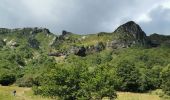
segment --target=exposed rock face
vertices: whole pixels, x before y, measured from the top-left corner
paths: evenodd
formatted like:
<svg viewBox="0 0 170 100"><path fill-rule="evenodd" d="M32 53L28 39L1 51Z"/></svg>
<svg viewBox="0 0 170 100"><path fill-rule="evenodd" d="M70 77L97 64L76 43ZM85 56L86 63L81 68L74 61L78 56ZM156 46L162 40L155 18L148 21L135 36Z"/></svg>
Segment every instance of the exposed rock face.
<svg viewBox="0 0 170 100"><path fill-rule="evenodd" d="M29 38L28 42L30 47L32 48L39 49L40 43L39 41L33 38Z"/></svg>
<svg viewBox="0 0 170 100"><path fill-rule="evenodd" d="M127 48L134 44L135 44L133 40L133 42L129 41L116 40L112 40L114 41L108 42L107 41L106 48L111 48L115 49L122 48Z"/></svg>
<svg viewBox="0 0 170 100"><path fill-rule="evenodd" d="M62 31L62 35L59 36L60 41L61 40L68 39L68 36L72 34L71 32L68 32L64 30Z"/></svg>
<svg viewBox="0 0 170 100"><path fill-rule="evenodd" d="M156 47L160 45L170 45L170 35L168 36L164 35L160 35L156 33L152 34L149 36L148 37L150 41L152 47Z"/></svg>
<svg viewBox="0 0 170 100"><path fill-rule="evenodd" d="M72 46L70 50L68 50L70 51L66 53L71 54L73 54L84 57L85 55L86 57L86 48L83 46L80 47L76 46Z"/></svg>
<svg viewBox="0 0 170 100"><path fill-rule="evenodd" d="M72 34L71 33L64 30L62 32L62 36L64 36L68 34Z"/></svg>
<svg viewBox="0 0 170 100"><path fill-rule="evenodd" d="M131 35L136 39L141 40L147 37L146 36L146 35L144 31L143 32L139 25L132 21L130 21L118 27L114 32L117 33L127 34Z"/></svg>
<svg viewBox="0 0 170 100"><path fill-rule="evenodd" d="M116 42L117 41L112 41L112 44L118 44L119 42L124 44L125 47L127 47L134 44L145 45L147 45L148 40L146 35L144 31L143 32L139 25L132 21L130 21L118 27L114 32L117 36L118 41Z"/></svg>
<svg viewBox="0 0 170 100"><path fill-rule="evenodd" d="M88 54L95 53L95 52L99 52L105 49L105 44L104 44L101 42L97 43L96 45L86 46L88 47L80 46L72 46L69 51L69 52L66 53L68 54L73 54L84 57L85 56Z"/></svg>
<svg viewBox="0 0 170 100"><path fill-rule="evenodd" d="M97 43L94 47L96 52L97 52L101 51L105 49L105 44L102 42Z"/></svg>
<svg viewBox="0 0 170 100"><path fill-rule="evenodd" d="M83 45L82 47L80 47L77 53L76 54L76 55L84 57L85 55L86 57L86 49Z"/></svg>

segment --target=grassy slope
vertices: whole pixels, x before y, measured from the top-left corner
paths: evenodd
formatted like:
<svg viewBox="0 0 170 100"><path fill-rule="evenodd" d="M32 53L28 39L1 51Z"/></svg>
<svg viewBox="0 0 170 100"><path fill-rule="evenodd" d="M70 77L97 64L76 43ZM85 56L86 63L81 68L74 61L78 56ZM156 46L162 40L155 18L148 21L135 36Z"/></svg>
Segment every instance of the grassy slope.
<svg viewBox="0 0 170 100"><path fill-rule="evenodd" d="M45 98L44 98L40 96L34 96L30 88L24 88L13 86L0 86L0 100L51 100L53 99ZM117 95L118 93L118 98L115 100L164 100L162 99L157 95L155 94L143 93L138 93L122 92L118 92ZM12 91L15 89L17 91L16 96L13 96L12 93Z"/></svg>
<svg viewBox="0 0 170 100"><path fill-rule="evenodd" d="M38 96L34 96L30 88L24 88L13 86L0 86L0 100L50 100L52 99L45 98ZM15 90L17 91L16 96L13 96L12 91Z"/></svg>
<svg viewBox="0 0 170 100"><path fill-rule="evenodd" d="M123 92L119 92L118 94L118 98L115 100L164 100L162 99L157 95L144 93L137 93Z"/></svg>

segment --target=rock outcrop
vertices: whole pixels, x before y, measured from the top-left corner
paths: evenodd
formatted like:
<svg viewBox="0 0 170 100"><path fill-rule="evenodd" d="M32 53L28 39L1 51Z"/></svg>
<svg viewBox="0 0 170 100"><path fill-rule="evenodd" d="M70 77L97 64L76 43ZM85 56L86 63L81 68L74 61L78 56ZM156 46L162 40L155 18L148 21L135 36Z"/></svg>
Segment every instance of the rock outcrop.
<svg viewBox="0 0 170 100"><path fill-rule="evenodd" d="M134 37L135 39L140 40L145 39L146 38L146 34L145 33L138 24L137 25L134 21L130 21L118 27L114 32L116 33L127 34Z"/></svg>
<svg viewBox="0 0 170 100"><path fill-rule="evenodd" d="M139 25L132 21L130 21L118 27L114 32L110 33L102 32L95 34L90 34L80 35L69 32L64 30L61 35L56 35L51 33L48 29L35 27L36 28L18 28L14 29L0 28L0 34L1 38L0 43L0 47L2 48L6 46L13 47L15 48L19 46L25 45L35 49L43 49L48 50L51 52L47 54L50 56L66 56L70 54L74 54L80 56L84 56L89 55L93 53L99 52L109 48L113 49L126 48L133 46L139 46L156 47L162 44L162 43L167 44L165 45L170 44L170 36L166 36L155 34L154 34L150 36L146 36L145 32L143 31Z"/></svg>
<svg viewBox="0 0 170 100"><path fill-rule="evenodd" d="M152 47L156 47L162 45L166 45L170 46L170 34L169 36L165 35L162 35L155 33L153 34L152 34L149 36L148 37L150 41L150 43Z"/></svg>
<svg viewBox="0 0 170 100"><path fill-rule="evenodd" d="M114 45L114 44L118 46L120 45L122 47L128 47L132 45L137 45L135 44L144 46L147 45L148 41L147 37L145 33L141 28L139 25L132 21L130 21L118 27L114 32L115 35L116 33L117 39L113 41L112 42L113 47Z"/></svg>
<svg viewBox="0 0 170 100"><path fill-rule="evenodd" d="M28 43L30 47L35 49L39 49L40 43L37 39L31 38L29 38L28 41Z"/></svg>

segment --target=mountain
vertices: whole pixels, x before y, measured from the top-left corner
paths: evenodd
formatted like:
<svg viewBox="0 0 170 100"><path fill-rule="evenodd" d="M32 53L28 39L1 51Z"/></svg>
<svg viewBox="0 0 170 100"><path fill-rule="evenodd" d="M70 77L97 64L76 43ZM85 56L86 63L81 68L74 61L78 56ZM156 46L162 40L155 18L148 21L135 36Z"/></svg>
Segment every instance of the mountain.
<svg viewBox="0 0 170 100"><path fill-rule="evenodd" d="M167 36L154 33L149 36L146 35L139 25L132 21L130 21L121 25L113 32L108 33L104 32L93 34L80 35L64 30L61 35L56 35L52 33L46 28L20 28L14 29L0 28L0 85L9 85L14 83L19 86L33 87L34 94L39 94L45 96L60 97L71 95L71 96L76 95L88 97L92 94L96 94L96 96L99 100L97 93L108 96L111 94L111 98L113 96L111 92L120 91L143 92L149 91L161 88L166 94L166 89L170 86L165 83L169 81L169 77L170 53L170 36ZM74 97L69 99L78 99ZM87 92L90 95L86 95ZM163 76L169 76L167 77L162 77Z"/></svg>
<svg viewBox="0 0 170 100"><path fill-rule="evenodd" d="M68 32L64 30L61 35L56 35L50 32L48 29L44 28L40 28L34 27L36 28L22 28L12 29L0 28L0 49L2 50L6 48L11 49L28 48L32 50L32 52L34 56L35 52L39 54L40 51L51 56L59 56L64 55L75 54L81 56L85 56L92 53L99 52L106 49L113 49L126 48L134 46L138 46L151 47L159 46L162 44L169 44L169 36L167 36L155 34L148 36L146 36L145 32L142 30L140 26L133 21L131 21L119 26L114 32L110 33L102 32L94 34L80 35L69 32Z"/></svg>
<svg viewBox="0 0 170 100"><path fill-rule="evenodd" d="M125 43L128 42L130 44L137 44L144 45L148 45L147 42L148 42L147 37L145 33L138 24L137 25L134 21L130 21L118 27L114 32L114 33L118 34L119 38L118 36L118 40L121 40L125 42Z"/></svg>
<svg viewBox="0 0 170 100"><path fill-rule="evenodd" d="M23 46L28 46L30 48L39 49L43 48L44 49L48 49L49 46L48 46L51 40L51 39L55 37L55 35L51 33L48 29L44 28L40 28L34 27L36 28L22 28L12 29L0 28L0 36L1 44L6 44L5 47L14 48L20 47Z"/></svg>
<svg viewBox="0 0 170 100"><path fill-rule="evenodd" d="M144 46L150 46L148 38L145 33L146 32L143 32L139 25L132 21L130 21L118 27L115 31L111 33L101 32L96 34L80 35L74 34L70 32L64 31L62 33L58 38L56 38L53 44L53 48L54 47L60 51L65 53L67 54L72 53L76 54L80 51L81 51L85 52L83 53L84 55L87 54L100 51L106 49L110 48L113 49L121 48L125 48L137 45ZM84 50L81 49L83 48Z"/></svg>
<svg viewBox="0 0 170 100"><path fill-rule="evenodd" d="M140 27L139 25L132 21L130 21L121 25L113 32L108 33L106 32L102 32L94 34L89 34L81 35L70 32L64 30L61 35L56 35L50 32L48 29L35 27L36 28L20 28L14 29L0 28L0 80L5 74L8 75L8 73L15 78L13 82L17 81L20 86L33 86L30 84L37 83L32 81L38 76L41 76L42 73L46 73L55 66L70 66L70 63L74 63L79 61L83 64L82 68L85 64L92 72L96 66L105 65L114 67L119 61L120 65L124 59L134 63L140 67L147 69L152 66L153 67L158 65L163 66L167 65L170 61L169 58L170 44L169 39L170 41L170 36L155 34L148 36L145 33Z"/></svg>

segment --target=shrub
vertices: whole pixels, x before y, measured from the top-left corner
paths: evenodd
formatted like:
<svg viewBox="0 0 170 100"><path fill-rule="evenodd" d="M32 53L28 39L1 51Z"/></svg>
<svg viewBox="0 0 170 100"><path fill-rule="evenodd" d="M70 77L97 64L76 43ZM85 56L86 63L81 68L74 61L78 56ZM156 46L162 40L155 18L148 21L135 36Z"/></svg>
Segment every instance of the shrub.
<svg viewBox="0 0 170 100"><path fill-rule="evenodd" d="M100 99L104 97L116 98L116 94L114 84L114 82L103 68L95 68L95 70L91 71L90 72L88 68L85 63L84 65L82 62L79 64L78 65L77 62L73 65L71 64L63 66L59 66L50 70L42 75L40 79L40 86L34 87L33 90L35 94L40 94L46 96L54 97L57 96L64 100L68 100L81 99L85 100L94 98L95 99L100 98Z"/></svg>
<svg viewBox="0 0 170 100"><path fill-rule="evenodd" d="M2 73L4 74L0 74L0 84L4 86L7 86L13 84L16 80L16 78L14 74L8 73Z"/></svg>
<svg viewBox="0 0 170 100"><path fill-rule="evenodd" d="M139 91L140 81L140 75L139 71L134 65L134 64L126 60L119 62L116 69L117 76L121 79L121 83L120 90L124 91L128 91L135 92Z"/></svg>
<svg viewBox="0 0 170 100"><path fill-rule="evenodd" d="M18 79L16 83L19 87L32 87L33 85L37 85L38 84L36 79L34 78L36 77L31 76L27 75L29 76L25 76L23 77Z"/></svg>
<svg viewBox="0 0 170 100"><path fill-rule="evenodd" d="M163 69L161 73L162 85L162 90L168 95L170 95L170 64L168 65Z"/></svg>

